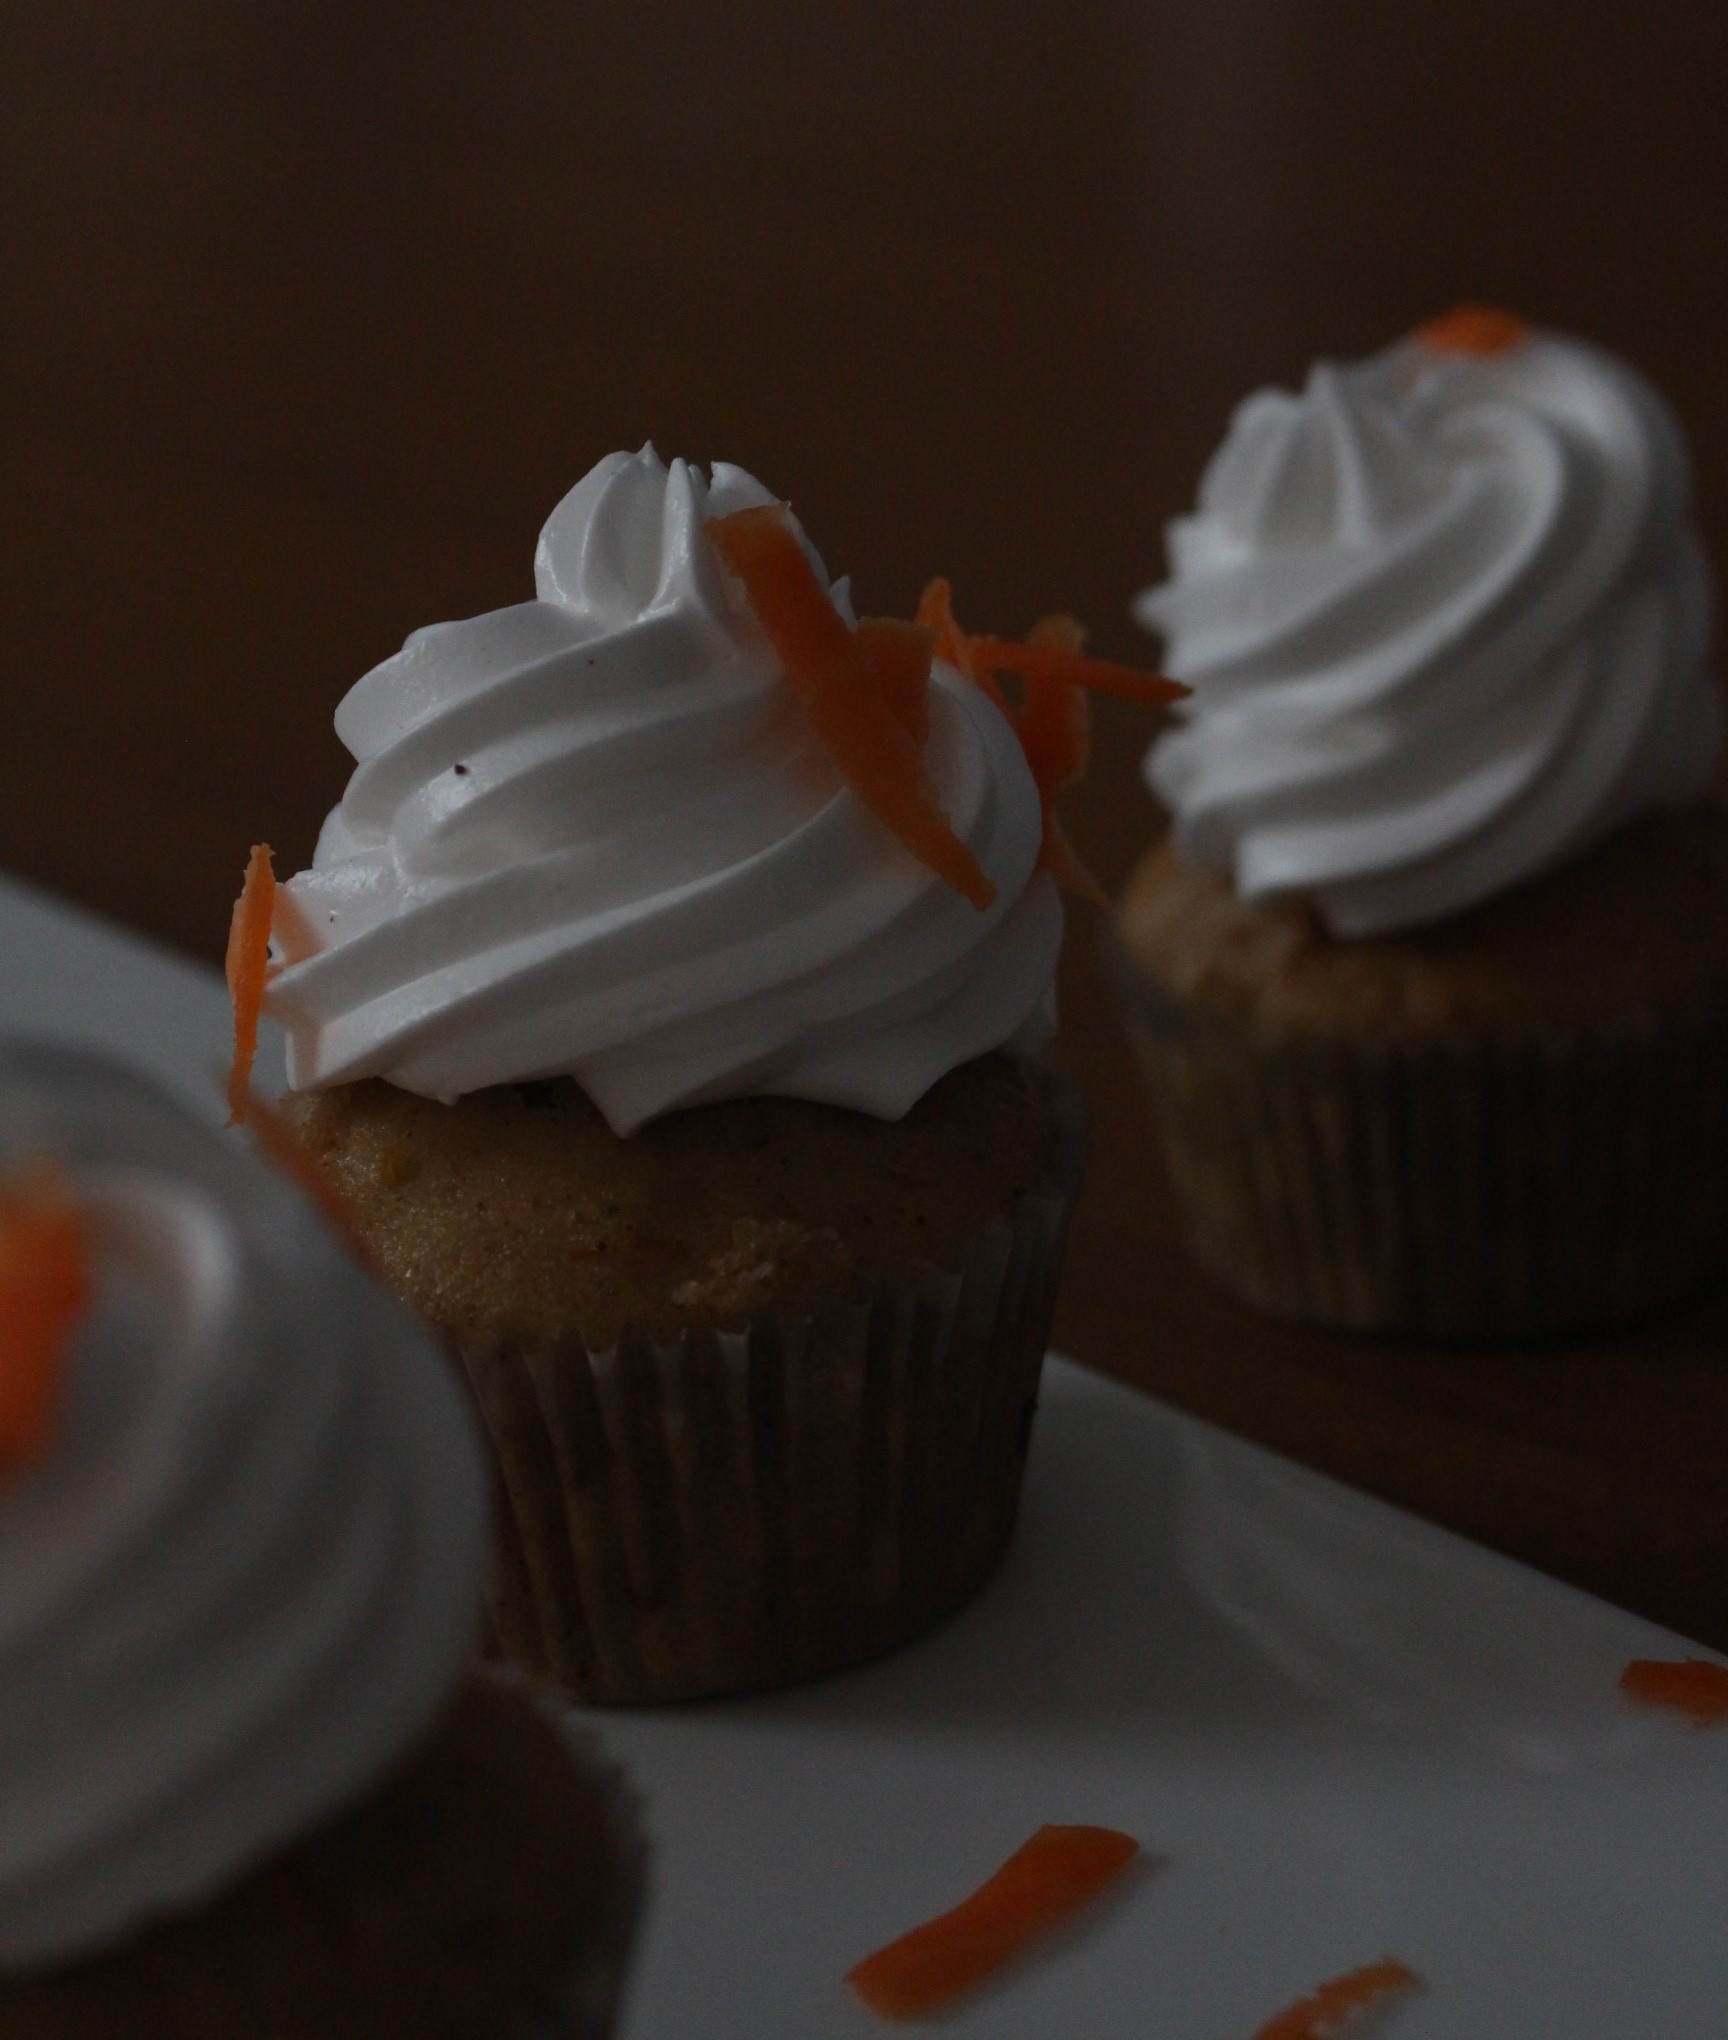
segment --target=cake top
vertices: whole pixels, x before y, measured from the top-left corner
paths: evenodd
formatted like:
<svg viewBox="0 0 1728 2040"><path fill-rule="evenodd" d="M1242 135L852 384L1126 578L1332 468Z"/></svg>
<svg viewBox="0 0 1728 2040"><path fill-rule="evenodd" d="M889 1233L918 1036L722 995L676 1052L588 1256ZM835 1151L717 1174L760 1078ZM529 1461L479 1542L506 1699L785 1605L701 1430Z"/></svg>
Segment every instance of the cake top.
<svg viewBox="0 0 1728 2040"><path fill-rule="evenodd" d="M857 619L789 511L739 467L662 463L651 447L603 459L554 509L535 551L536 600L423 631L351 688L335 721L358 766L307 870L286 882L276 907L269 1007L288 1028L290 1085L303 1090L373 1076L442 1101L504 1082L573 1075L620 1134L681 1105L744 1094L801 1097L897 1118L946 1071L991 1050L1033 1051L1050 1035L1062 914L1054 874L1068 867L1051 802L1084 761L1083 683L1163 698L1167 687L1079 657L1056 624L1027 647L968 638L954 626L939 583L919 624ZM1011 720L991 671L1029 673L1026 706Z"/></svg>
<svg viewBox="0 0 1728 2040"><path fill-rule="evenodd" d="M408 1752L448 1697L478 1629L487 1526L484 1465L466 1409L429 1337L355 1265L293 1189L123 1068L79 1051L0 1044L0 1966L29 1969L97 1952L160 1917L188 1910L358 1795Z"/></svg>
<svg viewBox="0 0 1728 2040"><path fill-rule="evenodd" d="M1244 401L1202 479L1198 509L1169 527L1170 578L1138 599L1136 615L1166 638L1168 666L1194 693L1148 758L1148 779L1174 813L1177 848L1188 863L1231 877L1244 898L1305 893L1336 936L1365 936L1440 920L1572 857L1627 820L1704 795L1714 785L1722 708L1710 667L1712 589L1688 504L1688 464L1680 430L1661 398L1630 368L1604 351L1482 307L1464 307L1361 363L1316 365L1301 394L1265 389Z"/></svg>

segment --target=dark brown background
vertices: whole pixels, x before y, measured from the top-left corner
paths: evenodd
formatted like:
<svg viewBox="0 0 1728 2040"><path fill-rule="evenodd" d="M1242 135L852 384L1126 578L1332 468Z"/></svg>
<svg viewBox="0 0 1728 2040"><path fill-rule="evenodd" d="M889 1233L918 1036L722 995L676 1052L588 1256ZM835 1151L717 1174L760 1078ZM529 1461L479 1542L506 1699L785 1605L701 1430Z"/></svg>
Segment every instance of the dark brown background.
<svg viewBox="0 0 1728 2040"><path fill-rule="evenodd" d="M790 497L867 608L906 611L929 572L951 573L967 619L1016 630L1053 605L1079 610L1105 653L1146 656L1125 616L1236 397L1321 355L1361 353L1462 296L1493 299L1623 349L1671 392L1694 438L1701 515L1718 560L1728 539L1728 264L1720 221L1728 156L1728 18L1704 0L1303 0L895 0L583 6L516 0L158 0L0 4L0 379L5 503L0 864L214 957L248 844L262 835L295 868L345 777L329 714L342 689L419 624L525 597L536 529L557 496L602 453L654 436L663 452L741 460ZM1624 1342L1523 1354L1395 1350L1269 1326L1216 1296L1184 1260L1081 911L1067 964L1067 1050L1092 1089L1101 1134L1059 1333L1079 1356L1728 1649L1728 1305L1705 1305ZM1075 838L1112 883L1154 824L1136 775L1146 722L1106 712L1092 787L1072 802Z"/></svg>

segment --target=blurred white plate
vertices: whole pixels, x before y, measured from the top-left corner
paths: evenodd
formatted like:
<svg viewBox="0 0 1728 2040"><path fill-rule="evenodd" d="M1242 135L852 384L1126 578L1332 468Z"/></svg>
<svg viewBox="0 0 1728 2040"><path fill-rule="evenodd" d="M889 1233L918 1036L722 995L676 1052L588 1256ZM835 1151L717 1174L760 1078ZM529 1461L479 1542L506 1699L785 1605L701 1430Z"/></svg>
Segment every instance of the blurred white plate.
<svg viewBox="0 0 1728 2040"><path fill-rule="evenodd" d="M957 2040L1235 2040L1323 1978L1391 1952L1419 1971L1428 1986L1373 2025L1386 2040L1724 2040L1728 2030L1728 1737L1622 1701L1615 1681L1630 1657L1684 1655L1682 1639L1058 1361L1049 1368L1021 1527L1007 1566L978 1602L923 1645L882 1664L769 1700L593 1719L636 1776L657 1842L656 1895L633 1990L628 2040L838 2040L886 2031L853 2001L840 1979L858 1957L969 1891L1041 1822L1097 1822L1137 1834L1149 1859L1095 1915L938 2024ZM227 1004L215 974L21 887L0 881L0 1027L81 1038L130 1054L212 1115L228 1038Z"/></svg>

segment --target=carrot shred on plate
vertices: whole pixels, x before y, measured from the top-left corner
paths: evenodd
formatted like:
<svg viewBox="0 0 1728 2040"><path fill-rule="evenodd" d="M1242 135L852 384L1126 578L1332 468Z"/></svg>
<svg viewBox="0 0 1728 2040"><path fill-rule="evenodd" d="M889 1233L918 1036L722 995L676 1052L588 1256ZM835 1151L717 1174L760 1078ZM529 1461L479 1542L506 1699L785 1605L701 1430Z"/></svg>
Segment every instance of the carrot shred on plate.
<svg viewBox="0 0 1728 2040"><path fill-rule="evenodd" d="M268 970L268 953L276 890L270 845L258 844L251 849L242 890L233 910L226 959L226 974L234 1015L234 1049L227 1089L230 1126L244 1124L251 1100L250 1075L257 1048L259 1022Z"/></svg>
<svg viewBox="0 0 1728 2040"><path fill-rule="evenodd" d="M1126 1834L1096 1826L1044 1825L981 1886L957 1907L905 1934L859 1963L846 1978L870 2009L889 2019L917 2018L947 2004L1078 1911L1137 1854L1139 1843Z"/></svg>
<svg viewBox="0 0 1728 2040"><path fill-rule="evenodd" d="M247 1098L244 1118L263 1157L293 1183L321 1213L357 1260L370 1267L370 1256L345 1200L301 1136L275 1107L253 1092Z"/></svg>
<svg viewBox="0 0 1728 2040"><path fill-rule="evenodd" d="M92 1291L88 1224L57 1165L40 1161L0 1186L0 1470L9 1471L38 1460L50 1441L69 1336L88 1307Z"/></svg>
<svg viewBox="0 0 1728 2040"><path fill-rule="evenodd" d="M1365 2010L1392 1992L1414 1987L1419 1979L1405 1964L1389 1957L1358 1968L1322 1984L1315 1992L1286 2009L1256 2031L1253 2040L1330 2040L1355 2013Z"/></svg>
<svg viewBox="0 0 1728 2040"><path fill-rule="evenodd" d="M921 752L929 732L929 680L936 632L921 625L893 618L865 617L857 623L856 642L871 668L887 705Z"/></svg>
<svg viewBox="0 0 1728 2040"><path fill-rule="evenodd" d="M706 528L722 560L743 585L748 600L818 732L852 791L913 855L981 910L991 905L996 891L968 845L953 830L925 776L921 751L880 685L873 660L839 612L808 559L783 505L749 508L711 521Z"/></svg>
<svg viewBox="0 0 1728 2040"><path fill-rule="evenodd" d="M1489 357L1511 350L1531 337L1533 329L1528 321L1504 309L1477 303L1464 303L1415 329L1414 339L1434 351Z"/></svg>
<svg viewBox="0 0 1728 2040"><path fill-rule="evenodd" d="M1728 1666L1709 1660L1688 1657L1680 1661L1636 1660L1627 1665L1619 1680L1621 1690L1630 1697L1648 1704L1669 1707L1687 1714L1701 1728L1728 1720Z"/></svg>

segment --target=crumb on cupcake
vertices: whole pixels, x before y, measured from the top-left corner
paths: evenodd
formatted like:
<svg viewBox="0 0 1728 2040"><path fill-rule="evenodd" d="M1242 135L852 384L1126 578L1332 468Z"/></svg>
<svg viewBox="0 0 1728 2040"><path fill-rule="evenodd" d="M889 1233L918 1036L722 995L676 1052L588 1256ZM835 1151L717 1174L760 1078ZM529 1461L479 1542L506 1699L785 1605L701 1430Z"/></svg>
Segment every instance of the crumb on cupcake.
<svg viewBox="0 0 1728 2040"><path fill-rule="evenodd" d="M1007 1057L985 1057L948 1075L898 1123L794 1099L733 1099L669 1115L621 1142L572 1080L501 1086L470 1096L460 1113L378 1081L294 1097L287 1108L309 1149L341 1195L370 1254L419 1313L464 1344L557 1336L575 1325L592 1347L607 1346L626 1324L668 1338L686 1323L731 1329L768 1307L794 1313L827 1294L856 1294L917 1260L940 1260L1039 1182L1050 1150L1047 1108L1037 1085Z"/></svg>

